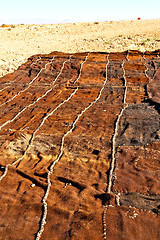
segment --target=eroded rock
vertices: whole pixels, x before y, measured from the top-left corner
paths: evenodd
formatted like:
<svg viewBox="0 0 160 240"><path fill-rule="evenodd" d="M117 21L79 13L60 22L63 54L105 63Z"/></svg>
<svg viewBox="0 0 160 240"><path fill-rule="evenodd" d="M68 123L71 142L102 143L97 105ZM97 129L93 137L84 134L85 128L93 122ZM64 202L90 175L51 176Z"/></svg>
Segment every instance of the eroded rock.
<svg viewBox="0 0 160 240"><path fill-rule="evenodd" d="M117 146L123 146L121 145L130 146L143 146L147 144L149 144L153 142L159 141L160 137L160 116L158 112L152 107L151 107L147 104L136 104L132 105L129 105L125 110L122 117L121 118L120 123L117 140Z"/></svg>
<svg viewBox="0 0 160 240"><path fill-rule="evenodd" d="M147 88L148 94L150 99L155 102L160 104L160 67L159 67L155 74L153 78L147 86Z"/></svg>
<svg viewBox="0 0 160 240"><path fill-rule="evenodd" d="M159 197L160 193L159 184L160 163L159 165L160 146L159 113L153 99L151 104L146 89L146 85L150 86L152 77L156 88L159 62L158 52L149 52L143 53L136 51L129 51L121 53L76 53L72 55L56 52L46 55L34 55L15 72L7 75L0 79L0 174L0 205L1 209L0 230L1 237L5 240L34 239L41 233L41 240L60 239L106 239L147 239L145 238L159 240ZM114 152L115 161L111 178L111 192L107 192L108 183ZM44 198L47 202L47 212L45 208ZM46 222L43 232L42 222Z"/></svg>

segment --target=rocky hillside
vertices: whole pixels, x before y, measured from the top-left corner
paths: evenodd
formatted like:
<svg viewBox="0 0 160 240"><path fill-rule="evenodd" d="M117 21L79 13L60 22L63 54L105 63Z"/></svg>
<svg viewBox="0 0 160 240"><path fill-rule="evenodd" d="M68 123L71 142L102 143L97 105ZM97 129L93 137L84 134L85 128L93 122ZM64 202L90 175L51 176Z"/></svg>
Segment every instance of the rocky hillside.
<svg viewBox="0 0 160 240"><path fill-rule="evenodd" d="M2 240L40 240L63 240L70 239L75 240L86 239L98 240L108 239L140 240L149 239L159 240L160 234L160 161L160 96L159 92L160 72L160 64L159 51L151 52L126 51L121 53L108 53L92 52L68 54L59 52L53 52L47 55L35 55L31 57L13 73L7 75L0 79L0 192L0 208L1 212L0 225L0 235Z"/></svg>

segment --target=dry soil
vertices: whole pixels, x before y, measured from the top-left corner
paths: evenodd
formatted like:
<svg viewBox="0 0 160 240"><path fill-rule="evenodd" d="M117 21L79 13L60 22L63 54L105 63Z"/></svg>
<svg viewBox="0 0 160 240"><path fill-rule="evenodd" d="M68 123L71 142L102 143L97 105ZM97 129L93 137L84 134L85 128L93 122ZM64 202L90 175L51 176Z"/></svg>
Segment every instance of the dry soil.
<svg viewBox="0 0 160 240"><path fill-rule="evenodd" d="M119 52L130 49L143 51L160 49L160 19L155 20L145 20L123 21L111 21L101 22L79 23L56 24L44 25L13 25L0 27L0 77L14 70L23 63L32 55L40 53L40 54L49 53L53 51L60 51L69 53L74 52L100 51L105 52Z"/></svg>

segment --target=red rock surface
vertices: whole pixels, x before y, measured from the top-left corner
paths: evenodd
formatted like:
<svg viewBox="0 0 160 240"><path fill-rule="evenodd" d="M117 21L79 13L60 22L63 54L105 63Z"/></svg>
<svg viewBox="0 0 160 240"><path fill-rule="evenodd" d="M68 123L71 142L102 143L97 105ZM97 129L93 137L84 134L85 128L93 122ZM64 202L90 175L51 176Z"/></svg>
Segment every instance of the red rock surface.
<svg viewBox="0 0 160 240"><path fill-rule="evenodd" d="M148 87L147 88L149 97L155 102L156 102L160 103L160 69L159 67L155 74L153 79L152 79L148 85Z"/></svg>
<svg viewBox="0 0 160 240"><path fill-rule="evenodd" d="M159 104L151 95L152 87L150 87L153 78L154 90L159 94L157 87L156 91L157 74L160 66L159 51L142 53L137 51L119 53L78 53L71 55L58 52L54 52L48 55L37 55L33 56L15 72L0 79L0 164L1 168L0 187L1 194L0 199L1 216L0 221L0 237L5 240L36 239L50 240L55 239L126 239L153 239L158 240L160 236L159 224L160 194L159 182L160 166L159 160L160 152Z"/></svg>

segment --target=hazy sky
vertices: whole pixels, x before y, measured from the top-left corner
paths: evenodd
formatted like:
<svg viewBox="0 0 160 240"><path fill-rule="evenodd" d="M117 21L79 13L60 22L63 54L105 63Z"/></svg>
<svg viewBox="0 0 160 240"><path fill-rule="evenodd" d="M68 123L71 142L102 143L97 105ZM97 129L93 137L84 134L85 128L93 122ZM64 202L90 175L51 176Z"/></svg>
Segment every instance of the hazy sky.
<svg viewBox="0 0 160 240"><path fill-rule="evenodd" d="M119 20L133 20L138 18L136 17L140 17L143 19L153 19L160 18L160 0L1 0L0 7L0 23L37 23L48 22L52 23L57 22L69 22L92 21L96 21Z"/></svg>

